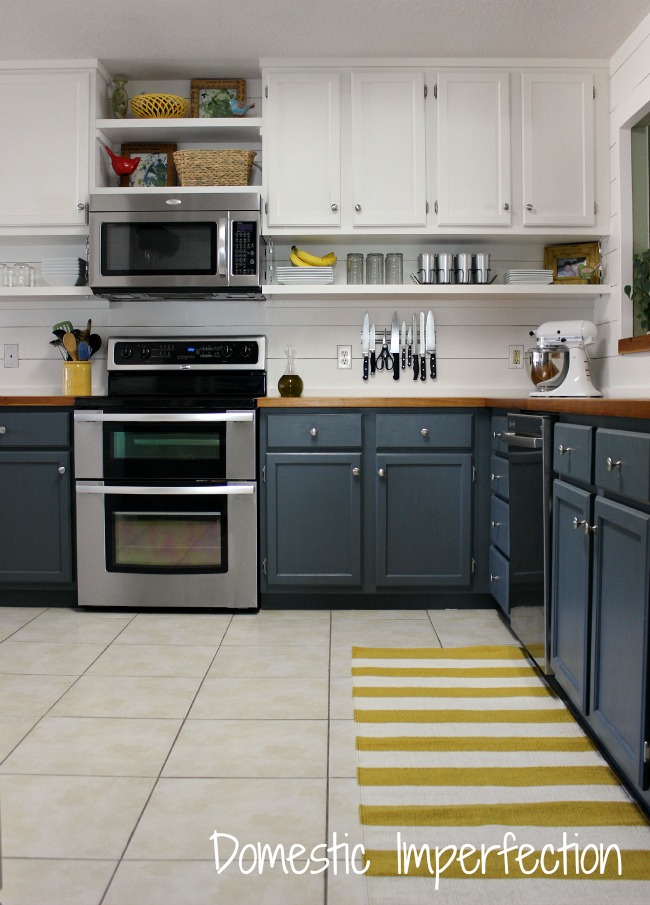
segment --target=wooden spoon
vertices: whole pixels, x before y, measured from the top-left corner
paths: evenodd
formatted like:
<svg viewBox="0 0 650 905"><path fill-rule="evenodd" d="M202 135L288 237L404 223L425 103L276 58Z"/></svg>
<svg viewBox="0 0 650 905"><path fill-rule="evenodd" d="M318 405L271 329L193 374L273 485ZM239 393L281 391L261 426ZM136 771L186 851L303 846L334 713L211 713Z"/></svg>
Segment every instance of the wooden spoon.
<svg viewBox="0 0 650 905"><path fill-rule="evenodd" d="M63 343L66 350L70 356L73 361L78 361L77 341L73 333L69 332L64 334L63 339Z"/></svg>
<svg viewBox="0 0 650 905"><path fill-rule="evenodd" d="M82 333L82 337L80 337L84 340L87 340L91 332L92 328L92 322L90 318L89 318L85 329Z"/></svg>

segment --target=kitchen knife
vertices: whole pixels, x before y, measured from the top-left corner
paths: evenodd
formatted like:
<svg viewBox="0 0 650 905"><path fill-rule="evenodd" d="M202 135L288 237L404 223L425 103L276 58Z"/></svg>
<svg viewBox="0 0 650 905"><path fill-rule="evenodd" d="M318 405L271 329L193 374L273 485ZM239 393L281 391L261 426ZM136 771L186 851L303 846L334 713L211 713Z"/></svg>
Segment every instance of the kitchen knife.
<svg viewBox="0 0 650 905"><path fill-rule="evenodd" d="M401 365L402 369L406 369L406 324L403 320L401 328Z"/></svg>
<svg viewBox="0 0 650 905"><path fill-rule="evenodd" d="M414 374L413 379L417 381L419 374L419 363L417 351L417 325L416 316L414 313L412 317L413 345L413 370Z"/></svg>
<svg viewBox="0 0 650 905"><path fill-rule="evenodd" d="M407 365L410 369L412 366L412 347L413 339L412 328L410 325L407 332L407 343L408 347L407 360Z"/></svg>
<svg viewBox="0 0 650 905"><path fill-rule="evenodd" d="M423 382L426 378L426 353L425 330L425 317L424 312L420 312L420 378Z"/></svg>
<svg viewBox="0 0 650 905"><path fill-rule="evenodd" d="M390 352L392 355L392 362L393 380L399 380L400 358L399 326L397 312L394 312L391 324L391 331Z"/></svg>
<svg viewBox="0 0 650 905"><path fill-rule="evenodd" d="M374 375L376 370L376 332L374 322L370 327L370 371L371 375Z"/></svg>
<svg viewBox="0 0 650 905"><path fill-rule="evenodd" d="M426 323L426 350L431 354L430 363L430 375L432 379L435 379L437 375L436 370L436 355L435 348L436 344L435 335L435 325L433 313L429 310Z"/></svg>
<svg viewBox="0 0 650 905"><path fill-rule="evenodd" d="M363 380L368 380L369 372L369 349L370 339L369 316L367 311L363 318L361 338L361 347L363 358Z"/></svg>

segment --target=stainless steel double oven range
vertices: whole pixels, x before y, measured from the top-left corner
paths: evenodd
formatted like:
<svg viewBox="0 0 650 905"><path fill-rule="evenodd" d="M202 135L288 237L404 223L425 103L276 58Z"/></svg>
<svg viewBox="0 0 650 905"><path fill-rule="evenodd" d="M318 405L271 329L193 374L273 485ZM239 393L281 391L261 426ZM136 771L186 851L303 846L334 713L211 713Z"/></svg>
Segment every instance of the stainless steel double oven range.
<svg viewBox="0 0 650 905"><path fill-rule="evenodd" d="M224 337L111 338L108 344L108 396L76 399L74 415L78 605L98 607L256 609L258 605L256 443L256 397L266 395L266 346L264 337Z"/></svg>

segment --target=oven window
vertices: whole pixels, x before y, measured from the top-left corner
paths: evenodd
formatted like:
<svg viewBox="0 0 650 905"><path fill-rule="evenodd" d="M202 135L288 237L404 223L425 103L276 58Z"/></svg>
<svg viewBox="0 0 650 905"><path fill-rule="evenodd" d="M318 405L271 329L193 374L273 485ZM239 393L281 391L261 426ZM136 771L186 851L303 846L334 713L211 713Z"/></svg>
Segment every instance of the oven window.
<svg viewBox="0 0 650 905"><path fill-rule="evenodd" d="M206 497L197 500L190 495L177 497L124 495L106 497L106 571L153 573L169 572L178 573L208 572L221 573L227 571L227 499L223 497Z"/></svg>
<svg viewBox="0 0 650 905"><path fill-rule="evenodd" d="M171 480L220 480L226 477L225 446L225 423L166 424L162 422L149 424L124 422L105 424L104 474L108 478L122 479Z"/></svg>
<svg viewBox="0 0 650 905"><path fill-rule="evenodd" d="M216 222L139 222L134 223L107 222L101 225L101 250L102 272L103 276L154 275L216 275L216 255L217 249Z"/></svg>

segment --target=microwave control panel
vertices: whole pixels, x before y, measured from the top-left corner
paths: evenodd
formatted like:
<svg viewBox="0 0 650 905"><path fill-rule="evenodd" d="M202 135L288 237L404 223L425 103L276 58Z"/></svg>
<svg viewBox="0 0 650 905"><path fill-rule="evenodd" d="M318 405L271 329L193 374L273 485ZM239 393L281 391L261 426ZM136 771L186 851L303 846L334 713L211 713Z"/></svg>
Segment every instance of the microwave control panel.
<svg viewBox="0 0 650 905"><path fill-rule="evenodd" d="M232 275L255 275L257 271L257 225L256 221L233 220L232 225Z"/></svg>

